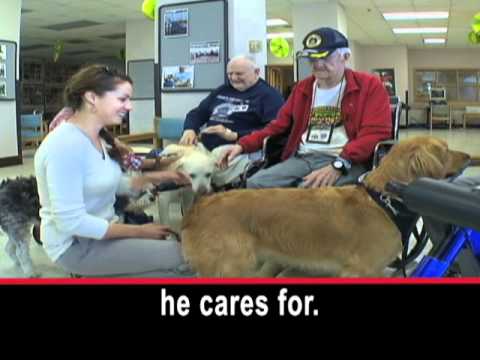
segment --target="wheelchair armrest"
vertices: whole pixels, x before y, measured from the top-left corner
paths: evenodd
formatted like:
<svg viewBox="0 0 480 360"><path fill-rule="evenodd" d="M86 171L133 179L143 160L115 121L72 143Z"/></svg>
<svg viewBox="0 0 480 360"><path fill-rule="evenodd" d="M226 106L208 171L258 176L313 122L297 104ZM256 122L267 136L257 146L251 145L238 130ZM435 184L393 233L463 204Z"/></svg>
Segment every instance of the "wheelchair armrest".
<svg viewBox="0 0 480 360"><path fill-rule="evenodd" d="M379 164L382 159L388 152L392 147L398 143L398 140L385 140L377 143L375 147L372 162L372 167L373 169L377 168Z"/></svg>
<svg viewBox="0 0 480 360"><path fill-rule="evenodd" d="M271 136L264 139L263 150L263 155L264 167L266 168L276 164L280 162L284 147L286 146L289 136L289 132L277 135Z"/></svg>

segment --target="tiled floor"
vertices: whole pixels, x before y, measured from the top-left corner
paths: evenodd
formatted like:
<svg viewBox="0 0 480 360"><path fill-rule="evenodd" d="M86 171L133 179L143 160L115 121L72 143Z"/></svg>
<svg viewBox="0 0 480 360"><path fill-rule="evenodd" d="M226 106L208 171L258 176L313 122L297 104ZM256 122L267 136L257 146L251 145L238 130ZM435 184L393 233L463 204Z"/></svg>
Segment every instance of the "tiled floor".
<svg viewBox="0 0 480 360"><path fill-rule="evenodd" d="M419 135L426 135L430 134L447 140L450 146L455 149L464 151L474 155L480 156L480 129L458 129L448 130L436 129L432 131L421 129L402 129L400 132L401 139ZM51 263L43 251L42 248L32 241L31 247L31 255L34 263L37 267L38 271L41 272L43 277L66 277L68 275ZM0 168L0 179L18 176L27 176L33 174L33 151L29 150L24 153L24 164L20 166L16 166ZM3 249L6 243L6 238L4 234L0 232L0 277L7 278L24 277L20 269L15 267L12 262ZM480 175L480 167L466 169L465 175Z"/></svg>

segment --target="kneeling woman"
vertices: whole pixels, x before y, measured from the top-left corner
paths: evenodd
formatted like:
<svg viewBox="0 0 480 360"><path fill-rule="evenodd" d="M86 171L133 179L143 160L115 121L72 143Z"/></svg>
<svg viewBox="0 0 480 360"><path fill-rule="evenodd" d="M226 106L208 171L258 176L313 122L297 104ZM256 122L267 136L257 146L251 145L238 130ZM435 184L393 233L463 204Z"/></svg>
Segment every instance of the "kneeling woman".
<svg viewBox="0 0 480 360"><path fill-rule="evenodd" d="M75 111L72 117L47 136L35 154L35 167L41 206L41 237L46 251L51 260L69 272L90 276L128 275L149 276L185 276L179 269L183 268L183 259L178 241L164 239L172 231L166 226L156 224L130 225L117 223L113 207L116 193L141 191L150 180L142 176L128 178L122 175L120 164L121 156L112 138L102 129L110 125L119 125L126 114L131 110L132 80L127 76L101 65L92 65L82 69L69 80L64 90L64 102ZM188 182L187 176L175 172L165 172L164 176L157 176L158 179Z"/></svg>

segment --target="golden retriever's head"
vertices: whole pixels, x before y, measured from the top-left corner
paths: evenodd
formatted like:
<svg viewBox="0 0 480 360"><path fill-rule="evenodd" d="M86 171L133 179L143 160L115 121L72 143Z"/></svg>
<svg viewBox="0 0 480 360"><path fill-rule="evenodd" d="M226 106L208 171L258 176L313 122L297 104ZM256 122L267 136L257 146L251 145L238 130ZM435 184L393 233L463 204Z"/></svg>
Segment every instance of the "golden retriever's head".
<svg viewBox="0 0 480 360"><path fill-rule="evenodd" d="M459 173L467 164L470 158L469 154L449 149L446 141L430 136L423 136L404 140L395 145L390 151L382 160L379 167L367 177L366 182L367 186L372 186L378 190L382 189L387 182L393 180L408 183L420 177L428 177L438 179L442 179Z"/></svg>
<svg viewBox="0 0 480 360"><path fill-rule="evenodd" d="M163 153L180 156L179 160L172 164L173 169L184 172L190 176L192 180L192 190L197 196L212 192L211 184L212 176L216 168L216 164L215 159L209 151L200 143L198 145L179 145L173 144L166 147Z"/></svg>

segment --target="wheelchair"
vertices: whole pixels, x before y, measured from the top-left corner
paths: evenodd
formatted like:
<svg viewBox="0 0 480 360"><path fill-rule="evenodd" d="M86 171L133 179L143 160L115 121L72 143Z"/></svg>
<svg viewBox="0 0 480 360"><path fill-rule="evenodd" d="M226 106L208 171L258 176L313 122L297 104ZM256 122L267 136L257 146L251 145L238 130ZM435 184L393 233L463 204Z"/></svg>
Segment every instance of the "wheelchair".
<svg viewBox="0 0 480 360"><path fill-rule="evenodd" d="M463 262L470 261L470 270L474 267L475 272L471 272L467 276L480 276L480 221L480 187L471 188L437 180L422 178L407 185L394 182L387 184L387 189L401 198L406 206L410 209L425 216L429 216L442 222L451 227L450 231L446 233L445 237L434 246L429 255L425 256L420 263L414 270L411 276L424 278L452 276L457 277L465 275L459 260L462 251L465 256Z"/></svg>

